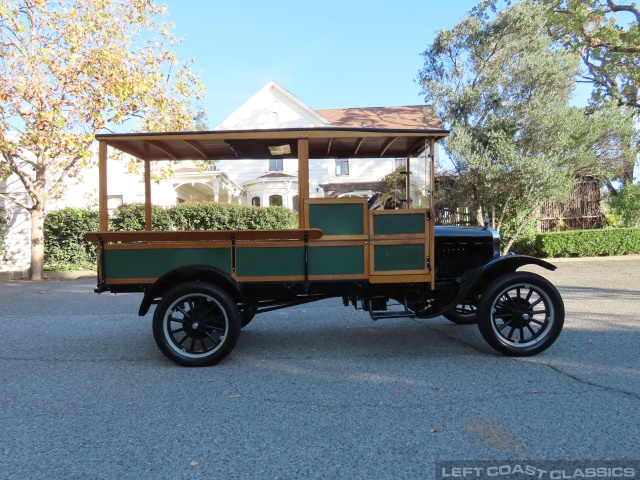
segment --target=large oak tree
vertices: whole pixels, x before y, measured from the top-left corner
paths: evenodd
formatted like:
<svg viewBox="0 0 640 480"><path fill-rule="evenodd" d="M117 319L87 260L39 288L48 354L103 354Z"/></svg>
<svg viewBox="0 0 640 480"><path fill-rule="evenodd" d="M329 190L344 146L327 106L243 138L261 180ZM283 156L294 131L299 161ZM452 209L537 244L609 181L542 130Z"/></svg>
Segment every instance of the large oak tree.
<svg viewBox="0 0 640 480"><path fill-rule="evenodd" d="M202 88L197 76L191 69L191 62L181 60L171 49L178 42L165 20L166 9L146 0L0 0L0 179L10 173L17 174L32 201L25 203L3 196L18 203L31 213L31 280L43 279L43 229L45 206L49 198L59 192L66 178L75 176L95 160L93 146L95 132L125 124L128 131L175 131L193 127L194 101L201 96Z"/></svg>
<svg viewBox="0 0 640 480"><path fill-rule="evenodd" d="M526 0L499 10L499 0L484 2L474 9L451 30L441 30L424 54L425 64L420 74L420 81L428 103L432 103L452 133L444 145L455 166L457 177L455 184L456 192L464 197L466 205L475 207L480 223L487 212L492 213L498 229L509 223L514 226L505 250L509 248L522 229L535 214L543 201L560 199L569 194L575 173L566 155L573 153L569 147L574 140L575 124L582 122L582 111L568 107L579 59L571 52L552 48L555 41L544 30L544 8Z"/></svg>
<svg viewBox="0 0 640 480"><path fill-rule="evenodd" d="M633 113L640 114L640 8L633 2L617 0L536 0L546 8L547 26L552 36L565 48L579 54L585 67L581 74L582 80L593 85L593 103L599 105L613 99L622 108L617 112L611 112L618 117L627 117L627 130L634 126ZM620 175L614 179L626 184L633 181L639 145L636 137L635 144L620 155L621 168ZM616 188L609 182L609 189L616 194ZM637 137L637 132L633 132L629 135Z"/></svg>

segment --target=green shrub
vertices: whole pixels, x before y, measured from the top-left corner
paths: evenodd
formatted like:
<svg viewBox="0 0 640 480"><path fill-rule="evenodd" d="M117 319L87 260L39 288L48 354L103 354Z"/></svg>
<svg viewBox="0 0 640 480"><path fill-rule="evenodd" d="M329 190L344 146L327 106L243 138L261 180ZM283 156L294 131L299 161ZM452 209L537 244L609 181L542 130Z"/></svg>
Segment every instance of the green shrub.
<svg viewBox="0 0 640 480"><path fill-rule="evenodd" d="M96 246L83 241L83 233L99 230L99 222L98 213L87 209L64 208L59 210L46 213L44 225L45 249L45 270L67 270L94 269L97 263L96 252Z"/></svg>
<svg viewBox="0 0 640 480"><path fill-rule="evenodd" d="M535 244L536 240L536 236L538 232L539 222L537 218L529 220L520 233L511 247L509 251L523 255L535 255L536 248ZM518 214L518 215L505 221L500 231L501 237L501 249L504 248L524 217L524 214Z"/></svg>
<svg viewBox="0 0 640 480"><path fill-rule="evenodd" d="M184 203L171 208L167 211L177 230L229 230L262 229L273 229L296 228L298 224L298 219L295 211L282 207L275 206L267 207L259 207L211 203L196 203L190 204Z"/></svg>
<svg viewBox="0 0 640 480"><path fill-rule="evenodd" d="M536 250L539 255L549 257L574 257L620 255L640 252L640 228L606 228L608 229L578 230L544 233L536 235Z"/></svg>
<svg viewBox="0 0 640 480"><path fill-rule="evenodd" d="M109 222L110 230L119 231L145 231L145 208L144 204L121 204L114 212ZM152 230L157 231L163 231L172 230L173 223L167 210L157 205L152 205Z"/></svg>
<svg viewBox="0 0 640 480"><path fill-rule="evenodd" d="M617 195L608 197L607 205L613 218L608 218L609 223L619 227L640 227L640 184L635 184L627 183Z"/></svg>

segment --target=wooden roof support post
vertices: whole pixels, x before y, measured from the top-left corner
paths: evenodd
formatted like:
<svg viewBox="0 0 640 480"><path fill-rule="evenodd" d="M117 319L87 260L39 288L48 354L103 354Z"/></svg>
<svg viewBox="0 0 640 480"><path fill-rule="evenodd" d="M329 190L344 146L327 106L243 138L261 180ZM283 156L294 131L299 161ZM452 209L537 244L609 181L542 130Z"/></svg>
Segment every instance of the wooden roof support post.
<svg viewBox="0 0 640 480"><path fill-rule="evenodd" d="M411 165L410 164L410 157L407 157L406 162L406 207L407 209L411 208L411 203L410 178L411 174L410 169Z"/></svg>
<svg viewBox="0 0 640 480"><path fill-rule="evenodd" d="M99 227L100 231L108 231L109 225L108 208L107 185L107 145L105 141L99 141Z"/></svg>
<svg viewBox="0 0 640 480"><path fill-rule="evenodd" d="M305 202L309 197L309 138L298 138L298 179L299 193L298 197L299 211L299 228L306 228L307 219L305 217Z"/></svg>
<svg viewBox="0 0 640 480"><path fill-rule="evenodd" d="M151 171L150 160L146 159L144 161L144 173L145 195L145 231L152 231L152 214L151 191Z"/></svg>
<svg viewBox="0 0 640 480"><path fill-rule="evenodd" d="M435 223L435 191L434 193L435 185L435 141L433 137L429 140L429 154L426 160L430 160L429 182L430 198L429 208L432 220L429 223L429 254L431 259L431 263L434 267L436 263L435 254L435 231L434 227ZM432 277L431 288L435 290L435 273Z"/></svg>

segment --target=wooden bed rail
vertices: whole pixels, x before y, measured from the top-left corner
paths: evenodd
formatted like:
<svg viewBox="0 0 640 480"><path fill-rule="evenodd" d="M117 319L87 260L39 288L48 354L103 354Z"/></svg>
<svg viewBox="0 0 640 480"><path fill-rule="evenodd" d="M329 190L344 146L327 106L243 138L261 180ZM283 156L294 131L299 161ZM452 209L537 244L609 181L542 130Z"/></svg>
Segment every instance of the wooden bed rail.
<svg viewBox="0 0 640 480"><path fill-rule="evenodd" d="M127 243L138 242L145 242L208 241L259 241L278 240L282 241L293 240L316 240L321 238L323 234L320 229L283 229L279 230L229 230L207 231L121 231L89 232L84 235L84 239L91 243L104 243L123 242Z"/></svg>

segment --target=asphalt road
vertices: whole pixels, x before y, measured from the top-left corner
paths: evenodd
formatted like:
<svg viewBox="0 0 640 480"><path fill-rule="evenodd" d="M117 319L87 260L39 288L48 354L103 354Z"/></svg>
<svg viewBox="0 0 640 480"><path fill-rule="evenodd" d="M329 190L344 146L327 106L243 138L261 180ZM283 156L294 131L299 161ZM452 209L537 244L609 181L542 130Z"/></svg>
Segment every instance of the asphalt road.
<svg viewBox="0 0 640 480"><path fill-rule="evenodd" d="M614 260L560 262L556 272L531 269L552 279L564 296L567 313L564 331L554 346L534 358L514 359L498 356L485 344L475 326L457 326L444 319L371 321L365 313L343 307L338 299L259 315L244 331L234 352L218 366L197 369L179 368L165 359L154 344L149 317L136 317L141 295L93 294L94 281L0 282L0 479L154 479L433 478L436 460L640 460L640 256Z"/></svg>

